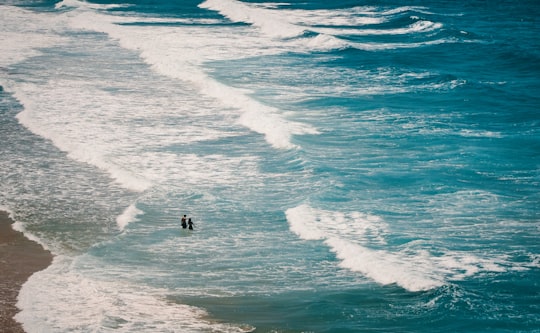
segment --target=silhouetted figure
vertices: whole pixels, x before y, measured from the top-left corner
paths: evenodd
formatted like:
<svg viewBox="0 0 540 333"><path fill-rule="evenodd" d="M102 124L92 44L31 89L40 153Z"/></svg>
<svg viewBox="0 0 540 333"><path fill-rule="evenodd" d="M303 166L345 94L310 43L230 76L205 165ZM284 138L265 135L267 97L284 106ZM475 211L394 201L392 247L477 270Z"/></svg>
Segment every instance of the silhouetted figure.
<svg viewBox="0 0 540 333"><path fill-rule="evenodd" d="M192 230L193 230L193 223L190 217L188 221L189 222L187 222L189 226L189 229Z"/></svg>
<svg viewBox="0 0 540 333"><path fill-rule="evenodd" d="M186 215L184 215L181 220L181 222L182 228L186 229L187 227L186 219Z"/></svg>

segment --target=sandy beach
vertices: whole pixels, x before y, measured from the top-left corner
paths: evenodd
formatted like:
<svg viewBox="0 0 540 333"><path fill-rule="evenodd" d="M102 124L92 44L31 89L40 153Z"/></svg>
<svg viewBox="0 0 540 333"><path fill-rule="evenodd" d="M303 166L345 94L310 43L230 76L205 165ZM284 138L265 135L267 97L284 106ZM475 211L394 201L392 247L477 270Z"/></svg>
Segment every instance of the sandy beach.
<svg viewBox="0 0 540 333"><path fill-rule="evenodd" d="M13 222L9 217L7 213L0 211L0 333L19 333L24 331L21 325L13 319L14 315L20 310L16 307L17 298L20 288L33 273L42 270L48 266L52 260L52 254L48 251L44 250L42 246L26 238L22 233L15 231L10 227Z"/></svg>

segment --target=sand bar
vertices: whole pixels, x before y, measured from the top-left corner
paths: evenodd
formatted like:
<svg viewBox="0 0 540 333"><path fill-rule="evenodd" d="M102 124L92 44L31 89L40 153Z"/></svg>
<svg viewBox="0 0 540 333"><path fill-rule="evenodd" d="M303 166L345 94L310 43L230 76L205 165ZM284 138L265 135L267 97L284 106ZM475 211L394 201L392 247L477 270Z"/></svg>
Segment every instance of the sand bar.
<svg viewBox="0 0 540 333"><path fill-rule="evenodd" d="M20 288L32 274L45 268L52 262L52 256L50 252L43 249L41 245L28 239L20 232L13 230L11 226L13 222L8 216L6 212L0 211L0 333L23 333L24 331L21 325L13 319L15 315L19 310L16 306L17 298Z"/></svg>

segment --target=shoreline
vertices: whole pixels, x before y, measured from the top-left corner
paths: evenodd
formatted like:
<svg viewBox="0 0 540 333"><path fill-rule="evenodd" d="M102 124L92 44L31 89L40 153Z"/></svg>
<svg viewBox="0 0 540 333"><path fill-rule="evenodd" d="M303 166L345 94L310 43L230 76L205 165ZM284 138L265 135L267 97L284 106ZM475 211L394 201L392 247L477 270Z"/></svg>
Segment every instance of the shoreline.
<svg viewBox="0 0 540 333"><path fill-rule="evenodd" d="M16 305L19 292L22 286L28 279L33 274L44 269L50 265L52 261L52 254L46 250L39 244L26 238L23 233L16 231L12 228L13 220L9 217L7 212L0 211L0 332L21 333L25 332L21 324L13 318L20 311Z"/></svg>

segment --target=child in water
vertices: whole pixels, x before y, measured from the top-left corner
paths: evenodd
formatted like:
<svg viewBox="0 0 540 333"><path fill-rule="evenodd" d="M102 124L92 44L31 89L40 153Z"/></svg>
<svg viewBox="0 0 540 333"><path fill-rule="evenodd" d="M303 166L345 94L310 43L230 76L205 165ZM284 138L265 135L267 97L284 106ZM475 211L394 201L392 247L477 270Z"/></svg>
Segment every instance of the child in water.
<svg viewBox="0 0 540 333"><path fill-rule="evenodd" d="M192 230L193 230L193 223L190 217L188 221L189 222L187 222L189 226L189 229Z"/></svg>

